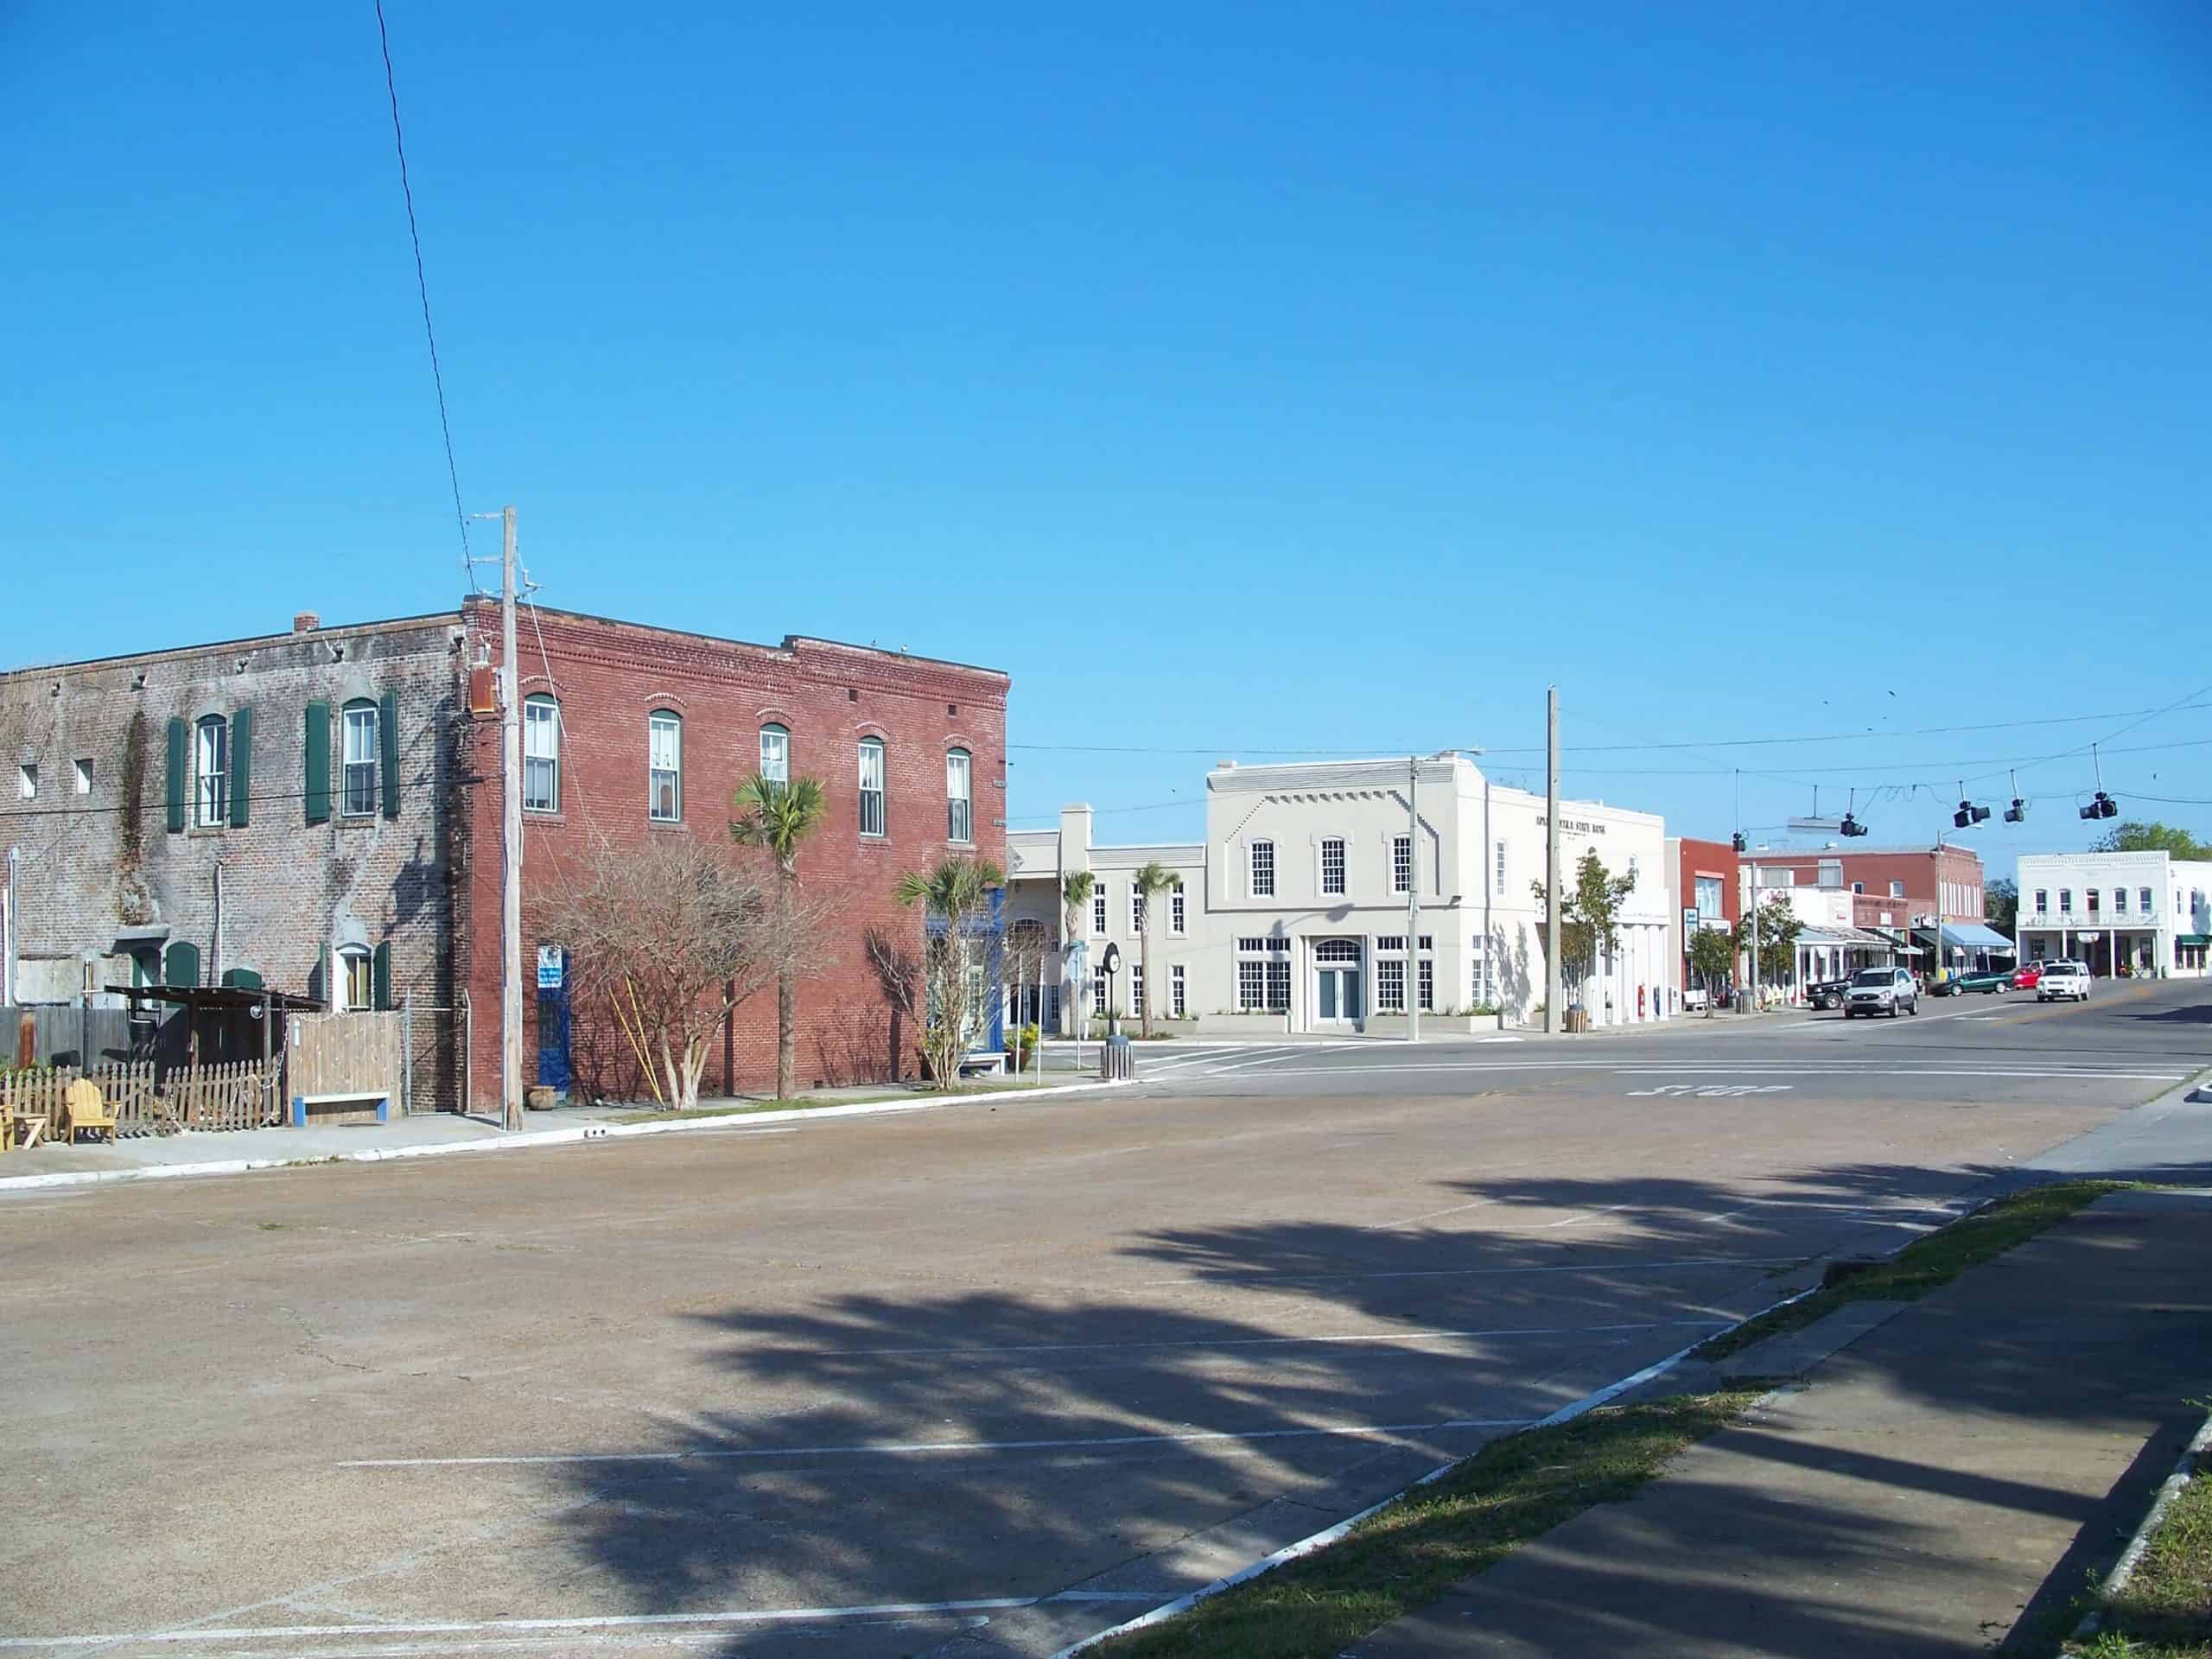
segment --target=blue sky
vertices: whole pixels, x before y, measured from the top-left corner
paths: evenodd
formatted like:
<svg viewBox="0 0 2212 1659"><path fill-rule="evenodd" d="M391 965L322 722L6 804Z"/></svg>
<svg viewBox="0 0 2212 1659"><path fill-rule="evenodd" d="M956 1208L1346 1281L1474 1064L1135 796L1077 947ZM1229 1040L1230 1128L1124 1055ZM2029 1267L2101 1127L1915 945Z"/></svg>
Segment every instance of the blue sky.
<svg viewBox="0 0 2212 1659"><path fill-rule="evenodd" d="M1014 675L1009 811L1018 828L1086 798L1115 841L1194 835L1204 771L1216 756L1487 746L1498 777L1540 784L1544 685L1560 683L1573 792L1662 810L1681 831L1726 835L1737 812L1755 834L1853 788L1878 842L1931 837L1964 771L2001 804L2006 761L2113 738L2105 777L2131 813L2212 829L2211 791L2212 657L2203 651L2212 370L2212 24L2184 0L2062 5L1126 7L1081 22L1037 7L845 8L798 22L732 7L386 3L467 505L516 504L544 602L762 639L808 632L997 665ZM11 326L0 427L0 658L14 664L283 627L295 607L351 620L448 606L462 583L371 4L92 9L22 0L0 9L0 295ZM2082 842L2086 754L2024 768L2027 831L1976 834L1991 859ZM2113 718L1919 736L1907 732L2063 715Z"/></svg>

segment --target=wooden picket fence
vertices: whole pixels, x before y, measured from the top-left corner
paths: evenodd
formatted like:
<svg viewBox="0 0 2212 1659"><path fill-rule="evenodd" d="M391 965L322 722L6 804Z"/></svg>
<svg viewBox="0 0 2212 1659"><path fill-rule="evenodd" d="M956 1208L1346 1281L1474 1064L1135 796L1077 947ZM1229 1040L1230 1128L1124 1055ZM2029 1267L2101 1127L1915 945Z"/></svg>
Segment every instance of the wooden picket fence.
<svg viewBox="0 0 2212 1659"><path fill-rule="evenodd" d="M43 1116L48 1136L58 1141L65 1134L65 1095L69 1084L83 1075L102 1090L118 1120L118 1134L125 1135L168 1135L185 1129L229 1130L274 1125L283 1121L278 1063L239 1062L174 1070L158 1082L152 1061L95 1066L88 1071L60 1067L0 1073L0 1105L10 1112Z"/></svg>

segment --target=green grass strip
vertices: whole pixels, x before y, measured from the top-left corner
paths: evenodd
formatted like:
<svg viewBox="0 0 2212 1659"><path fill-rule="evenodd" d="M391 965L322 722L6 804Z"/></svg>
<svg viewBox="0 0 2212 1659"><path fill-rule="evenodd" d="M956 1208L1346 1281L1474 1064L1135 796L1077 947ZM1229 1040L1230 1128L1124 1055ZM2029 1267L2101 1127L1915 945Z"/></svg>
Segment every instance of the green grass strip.
<svg viewBox="0 0 2212 1659"><path fill-rule="evenodd" d="M1832 1268L1830 1283L1788 1306L1755 1318L1700 1344L1696 1357L1710 1361L1724 1358L1765 1338L1806 1327L1847 1303L1866 1300L1913 1300L1947 1283L1968 1268L1987 1262L2063 1221L2089 1203L2132 1184L2108 1180L2077 1180L2045 1185L2012 1194L1910 1243L1895 1255L1841 1276Z"/></svg>
<svg viewBox="0 0 2212 1659"><path fill-rule="evenodd" d="M1767 1385L1747 1383L1728 1390L1595 1411L1562 1427L1520 1433L1490 1444L1439 1482L1414 1490L1326 1548L1207 1599L1179 1617L1089 1650L1120 1659L1333 1659L1349 1643L1436 1598L1454 1584L1595 1504L1624 1501L1683 1450L1733 1421L1767 1390Z"/></svg>
<svg viewBox="0 0 2212 1659"><path fill-rule="evenodd" d="M2088 1659L2173 1659L2212 1655L2212 1475L2200 1465L2198 1475L2175 1497L2124 1589L2103 1608L2106 1627L2095 1639L2071 1650Z"/></svg>

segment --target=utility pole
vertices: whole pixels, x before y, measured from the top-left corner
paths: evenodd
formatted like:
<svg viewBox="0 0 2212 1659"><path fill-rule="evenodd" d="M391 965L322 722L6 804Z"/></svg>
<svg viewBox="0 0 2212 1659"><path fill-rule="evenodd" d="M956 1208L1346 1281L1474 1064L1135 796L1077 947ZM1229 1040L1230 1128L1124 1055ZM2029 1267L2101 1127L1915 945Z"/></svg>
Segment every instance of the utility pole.
<svg viewBox="0 0 2212 1659"><path fill-rule="evenodd" d="M1548 688L1548 734L1546 849L1546 1033L1554 1035L1561 1029L1563 988L1560 926L1561 903L1560 857L1559 704L1556 685Z"/></svg>
<svg viewBox="0 0 2212 1659"><path fill-rule="evenodd" d="M1408 813L1409 817L1408 898L1405 991L1408 1042L1418 1042L1420 1014L1418 995L1421 837L1418 806L1418 755L1409 756Z"/></svg>
<svg viewBox="0 0 2212 1659"><path fill-rule="evenodd" d="M521 1084L523 1000L521 925L522 824L520 792L522 767L519 684L517 639L517 515L512 505L502 508L502 567L501 766L503 830L501 1071L502 1120L507 1128L519 1130L523 1125Z"/></svg>
<svg viewBox="0 0 2212 1659"><path fill-rule="evenodd" d="M1758 891L1758 867L1755 860L1749 867L1749 890L1745 910L1748 924L1749 947L1747 959L1750 1003L1746 1011L1754 1014L1760 1011Z"/></svg>

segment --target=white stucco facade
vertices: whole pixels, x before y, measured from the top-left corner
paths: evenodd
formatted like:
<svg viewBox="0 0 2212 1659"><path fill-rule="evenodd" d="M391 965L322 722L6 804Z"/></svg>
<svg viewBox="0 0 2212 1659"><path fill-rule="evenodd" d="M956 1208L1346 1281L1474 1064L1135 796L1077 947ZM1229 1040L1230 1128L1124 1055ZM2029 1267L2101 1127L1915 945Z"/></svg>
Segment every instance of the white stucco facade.
<svg viewBox="0 0 2212 1659"><path fill-rule="evenodd" d="M2019 907L2016 931L2022 962L2070 957L2088 962L2094 972L2106 977L2121 970L2165 976L2204 975L2209 941L2212 941L2212 862L2177 860L2164 851L2025 855L2017 863Z"/></svg>
<svg viewBox="0 0 2212 1659"><path fill-rule="evenodd" d="M1204 843L1094 846L1089 808L1067 808L1058 830L1011 835L1009 918L1063 932L1057 894L1068 871L1090 869L1103 891L1076 921L1089 972L1109 941L1119 944L1124 964L1143 961L1147 948L1131 899L1134 872L1155 859L1181 880L1180 916L1155 918L1149 985L1155 1016L1179 1013L1216 1029L1316 1033L1402 1028L1408 999L1441 1021L1487 1005L1522 1019L1543 1000L1543 918L1532 887L1544 874L1545 799L1493 785L1466 756L1445 755L1412 762L1362 760L1247 767L1224 764L1208 774ZM1570 991L1599 1025L1664 1018L1677 1006L1669 922L1663 822L1656 816L1593 802L1562 803L1562 881L1572 887L1577 861L1593 849L1611 874L1634 874L1618 916L1617 944L1586 983ZM1059 975L1042 1007L1067 1031L1075 1018ZM1419 887L1420 929L1408 945L1408 882ZM1128 971L1118 980L1120 1009L1131 1012Z"/></svg>

